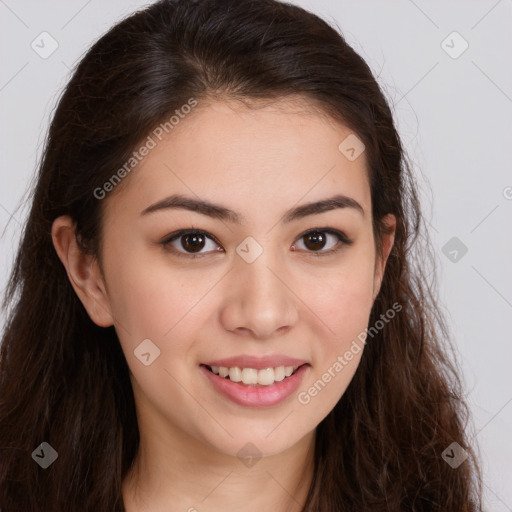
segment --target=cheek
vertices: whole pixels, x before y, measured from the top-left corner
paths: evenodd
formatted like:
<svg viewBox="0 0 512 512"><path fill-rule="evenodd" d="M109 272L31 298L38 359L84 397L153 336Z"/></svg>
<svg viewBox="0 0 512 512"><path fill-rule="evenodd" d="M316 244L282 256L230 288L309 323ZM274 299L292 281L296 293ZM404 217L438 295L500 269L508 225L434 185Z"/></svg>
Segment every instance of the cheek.
<svg viewBox="0 0 512 512"><path fill-rule="evenodd" d="M311 389L311 396L314 396L326 387L328 391L321 393L322 397L318 402L328 411L345 391L357 369L364 349L365 334L373 304L373 285L374 265L371 242L352 251L338 267L329 271L329 279L322 279L323 286L315 285L311 278L303 290L309 289L307 304L316 314L317 345L312 353L313 357L314 375L307 387L314 385L316 389Z"/></svg>
<svg viewBox="0 0 512 512"><path fill-rule="evenodd" d="M181 272L174 268L171 260L166 260L159 248L147 247L148 242L125 227L119 230L119 234L113 231L111 235L111 242L105 255L105 271L109 278L109 301L117 323L120 327L120 335L125 339L129 337L132 343L137 343L146 338L164 339L166 335L208 289L205 282L201 287L201 281L191 272Z"/></svg>
<svg viewBox="0 0 512 512"><path fill-rule="evenodd" d="M325 382L334 382L330 385L331 391L331 397L339 398L346 388L357 369L364 347L365 333L368 323L372 305L370 292L361 289L361 282L352 284L346 281L341 285L331 287L329 296L325 296L318 300L314 307L323 322L317 324L318 329L323 329L318 337L318 345L312 353L316 379L327 371L331 373L320 378Z"/></svg>
<svg viewBox="0 0 512 512"><path fill-rule="evenodd" d="M176 277L176 273L157 271L149 265L149 271L141 265L132 273L128 265L119 265L115 278L119 281L112 299L117 334L128 365L139 388L148 396L152 396L156 405L158 401L157 396L162 391L162 386L166 386L167 398L171 397L177 402L181 400L186 401L186 396L182 396L181 387L176 385L174 378L181 382L185 381L190 362L194 360L193 341L197 338L196 333L201 324L197 316L200 312L200 307L194 307L209 288L186 286L187 281ZM165 408L165 403L161 402L160 407Z"/></svg>
<svg viewBox="0 0 512 512"><path fill-rule="evenodd" d="M336 326L341 326L359 323L364 318L372 304L372 276L367 273L346 272L348 273L341 275L331 275L328 280L321 287L317 282L317 287L308 286L308 292L306 296L308 304L314 305L315 311L320 312L323 319L334 331Z"/></svg>
<svg viewBox="0 0 512 512"><path fill-rule="evenodd" d="M362 328L366 327L373 302L373 282L374 268L373 263L367 252L362 254L354 252L335 268L331 268L326 271L315 271L307 280L303 279L302 296L307 298L306 302L325 324L327 339L345 341L347 337L355 334Z"/></svg>
<svg viewBox="0 0 512 512"><path fill-rule="evenodd" d="M117 319L129 334L133 341L143 338L152 338L164 341L174 333L182 323L187 323L188 316L193 315L193 307L207 291L207 287L186 285L183 279L170 272L157 272L155 268L147 270L142 265L131 278L123 278L111 299L112 306Z"/></svg>
<svg viewBox="0 0 512 512"><path fill-rule="evenodd" d="M346 274L331 282L326 292L322 294L317 293L310 297L313 309L321 320L316 323L318 335L316 345L312 351L312 372L310 377L301 387L297 395L297 399L301 407L304 407L317 417L324 418L335 406L345 392L358 368L364 349L365 333L368 323L372 305L372 274L366 271Z"/></svg>

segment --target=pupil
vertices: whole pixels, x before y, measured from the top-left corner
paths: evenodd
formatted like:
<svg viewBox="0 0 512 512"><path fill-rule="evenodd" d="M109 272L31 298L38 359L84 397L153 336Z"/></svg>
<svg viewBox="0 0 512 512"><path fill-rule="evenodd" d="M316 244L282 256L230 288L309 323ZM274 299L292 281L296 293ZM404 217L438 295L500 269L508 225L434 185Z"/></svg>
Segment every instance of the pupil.
<svg viewBox="0 0 512 512"><path fill-rule="evenodd" d="M189 234L184 236L182 241L182 245L185 250L190 250L193 252L197 252L201 250L204 246L204 242L203 238L201 234Z"/></svg>
<svg viewBox="0 0 512 512"><path fill-rule="evenodd" d="M306 236L306 246L310 249L322 249L325 244L325 239L324 235L320 232L313 232L315 233L311 233ZM312 240L312 243L309 243L310 240ZM317 245L319 244L320 246Z"/></svg>

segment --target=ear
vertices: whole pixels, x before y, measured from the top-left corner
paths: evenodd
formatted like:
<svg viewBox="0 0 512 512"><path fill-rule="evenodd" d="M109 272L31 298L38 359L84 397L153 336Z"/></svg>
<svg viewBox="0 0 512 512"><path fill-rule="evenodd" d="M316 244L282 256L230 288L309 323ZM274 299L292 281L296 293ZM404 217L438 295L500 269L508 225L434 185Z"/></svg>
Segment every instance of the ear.
<svg viewBox="0 0 512 512"><path fill-rule="evenodd" d="M390 253L394 243L396 228L396 217L391 214L387 214L383 219L387 229L386 228L387 233L383 234L382 247L382 255L378 254L376 256L374 276L373 297L374 302L380 290L386 264Z"/></svg>
<svg viewBox="0 0 512 512"><path fill-rule="evenodd" d="M92 255L85 254L78 244L76 236L76 225L69 215L56 218L52 226L52 240L57 253L66 270L70 282L93 322L101 327L108 327L113 325L113 321L106 288L97 259Z"/></svg>

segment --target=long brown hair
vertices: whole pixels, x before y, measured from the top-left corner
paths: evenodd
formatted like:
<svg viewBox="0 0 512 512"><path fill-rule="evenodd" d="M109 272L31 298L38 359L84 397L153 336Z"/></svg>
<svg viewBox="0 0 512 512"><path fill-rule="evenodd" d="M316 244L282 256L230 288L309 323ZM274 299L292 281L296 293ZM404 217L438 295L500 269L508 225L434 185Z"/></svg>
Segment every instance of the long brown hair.
<svg viewBox="0 0 512 512"><path fill-rule="evenodd" d="M76 221L77 237L84 251L101 257L101 225L104 203L94 195L128 159L143 139L192 97L199 101L212 98L275 99L298 94L320 106L325 114L351 128L365 144L370 179L375 243L380 251L386 213L397 216L395 241L369 322L372 326L397 302L403 309L369 338L353 381L332 411L317 427L314 476L304 511L420 511L467 512L481 509L481 477L475 453L466 433L469 415L448 330L436 300L436 287L432 271L435 259L420 209L416 184L384 95L366 63L328 23L299 7L273 0L161 0L119 22L93 45L76 67L53 115L35 185L31 207L2 306L9 310L0 353L0 512L124 511L121 485L138 449L139 435L128 367L114 328L100 328L92 322L73 289L52 244L51 227L56 217L68 214ZM45 471L32 460L32 454L44 441L56 449L59 458ZM455 441L469 456L457 469L443 460L442 453Z"/></svg>

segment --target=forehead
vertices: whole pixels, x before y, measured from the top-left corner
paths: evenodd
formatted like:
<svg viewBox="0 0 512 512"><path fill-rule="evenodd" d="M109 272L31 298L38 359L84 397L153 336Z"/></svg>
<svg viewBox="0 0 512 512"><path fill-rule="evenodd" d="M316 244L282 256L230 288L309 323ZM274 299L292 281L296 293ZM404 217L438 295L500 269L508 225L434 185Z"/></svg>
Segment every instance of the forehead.
<svg viewBox="0 0 512 512"><path fill-rule="evenodd" d="M349 160L339 147L347 137L355 135L351 129L334 121L312 104L300 99L277 100L279 101L252 103L249 107L238 101L217 101L201 102L160 140L152 134L155 145L125 180L121 191L109 199L109 210L117 210L122 203L124 209L137 208L139 213L152 202L174 193L181 193L226 204L238 211L251 212L261 218L264 212L281 211L288 205L322 199L340 193L354 198L369 212L371 207L364 151L356 160Z"/></svg>

